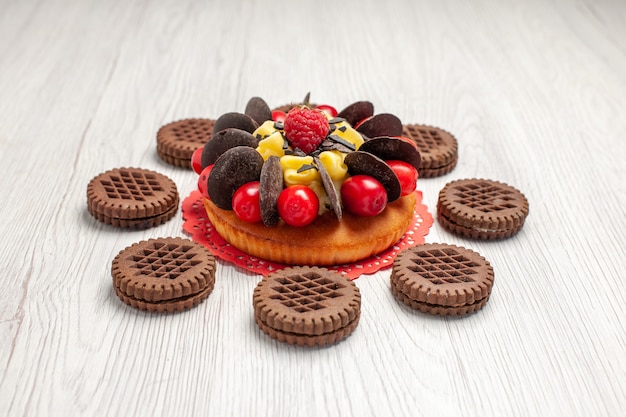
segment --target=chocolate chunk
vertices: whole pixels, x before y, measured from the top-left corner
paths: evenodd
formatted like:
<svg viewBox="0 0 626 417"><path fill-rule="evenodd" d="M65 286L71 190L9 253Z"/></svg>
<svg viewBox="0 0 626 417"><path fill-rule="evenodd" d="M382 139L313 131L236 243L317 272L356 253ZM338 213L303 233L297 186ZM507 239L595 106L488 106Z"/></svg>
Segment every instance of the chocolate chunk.
<svg viewBox="0 0 626 417"><path fill-rule="evenodd" d="M373 138L383 136L401 136L402 134L403 128L401 120L395 115L388 113L381 113L371 117L362 122L356 129L360 133L370 138Z"/></svg>
<svg viewBox="0 0 626 417"><path fill-rule="evenodd" d="M323 186L330 201L331 207L339 220L343 219L342 218L342 209L339 197L338 192L332 179L324 166L321 161L318 157L314 157L314 160L318 168L322 181Z"/></svg>
<svg viewBox="0 0 626 417"><path fill-rule="evenodd" d="M218 132L224 129L231 128L236 128L252 133L257 129L259 125L253 118L248 115L240 113L234 112L230 112L222 115L216 120L213 129L212 134L214 135Z"/></svg>
<svg viewBox="0 0 626 417"><path fill-rule="evenodd" d="M212 140L210 140L204 145L201 159L201 163L203 168L216 162L219 157L226 151L237 146L245 146L253 148L256 148L258 144L258 139L248 132L237 128L229 128L221 130L212 136Z"/></svg>
<svg viewBox="0 0 626 417"><path fill-rule="evenodd" d="M278 197L282 190L284 185L283 172L280 163L280 158L276 156L270 156L265 162L262 167L260 175L260 199L261 215L263 223L267 226L272 226L278 223L280 217L278 213L277 206Z"/></svg>
<svg viewBox="0 0 626 417"><path fill-rule="evenodd" d="M398 138L384 137L380 137L374 138L364 143L359 149L361 151L373 154L386 161L391 160L400 160L411 164L415 169L419 169L421 161L420 153L412 144L404 140Z"/></svg>
<svg viewBox="0 0 626 417"><path fill-rule="evenodd" d="M381 183L387 192L388 202L396 201L401 195L401 185L399 180L391 168L380 158L368 152L356 151L346 155L344 162L348 168L350 175L357 175L361 174L373 177Z"/></svg>
<svg viewBox="0 0 626 417"><path fill-rule="evenodd" d="M374 106L371 102L367 101L359 101L354 103L353 103L342 110L338 113L337 117L343 118L347 120L352 126L356 126L359 122L365 119L374 115Z"/></svg>
<svg viewBox="0 0 626 417"><path fill-rule="evenodd" d="M263 124L266 120L272 120L272 113L270 108L266 102L262 98L258 97L254 97L249 100L245 109L245 114L249 116L259 125Z"/></svg>
<svg viewBox="0 0 626 417"><path fill-rule="evenodd" d="M264 161L261 155L253 148L245 146L237 146L226 151L217 159L211 172L208 181L208 193L210 198L217 207L227 210L232 210L232 198L236 190L241 186L249 182L259 180L260 174Z"/></svg>

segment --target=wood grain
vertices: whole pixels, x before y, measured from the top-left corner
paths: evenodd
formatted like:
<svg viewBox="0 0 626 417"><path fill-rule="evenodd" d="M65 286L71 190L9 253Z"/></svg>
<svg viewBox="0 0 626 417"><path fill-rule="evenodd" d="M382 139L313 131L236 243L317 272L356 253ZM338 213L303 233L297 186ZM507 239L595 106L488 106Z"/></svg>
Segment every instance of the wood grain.
<svg viewBox="0 0 626 417"><path fill-rule="evenodd" d="M359 416L390 415L489 416L618 416L626 406L626 292L622 283L626 266L625 166L626 144L626 4L618 0L442 1L334 2L145 0L85 2L66 0L0 0L0 179L2 193L0 271L0 416L80 415ZM502 242L473 242L450 235L435 222L426 241L452 243L473 248L491 261L497 273L492 298L483 311L462 319L439 319L417 314L396 302L389 289L389 270L357 279L364 301L361 321L355 333L342 343L322 349L302 349L277 343L260 332L252 318L251 293L259 277L220 262L215 292L201 306L182 314L155 316L130 309L116 298L111 286L110 263L119 250L139 240L160 236L183 236L181 215L154 230L120 231L96 222L86 211L86 185L93 176L114 167L138 166L159 171L175 181L183 197L195 189L195 174L163 163L156 154L156 130L166 123L186 117L215 117L226 111L242 111L248 98L257 94L276 106L301 98L310 90L313 100L341 107L361 98L373 101L378 112L394 112L405 121L436 125L451 132L459 139L459 165L442 178L420 180L419 187L432 211L443 184L456 178L483 177L506 182L522 190L530 201L530 215L520 235Z"/></svg>

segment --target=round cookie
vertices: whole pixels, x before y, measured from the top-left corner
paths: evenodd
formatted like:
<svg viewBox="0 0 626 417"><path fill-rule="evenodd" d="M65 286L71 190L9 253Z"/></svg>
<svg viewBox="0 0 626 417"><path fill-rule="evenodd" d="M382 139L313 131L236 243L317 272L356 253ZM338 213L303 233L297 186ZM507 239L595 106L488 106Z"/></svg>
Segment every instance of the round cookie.
<svg viewBox="0 0 626 417"><path fill-rule="evenodd" d="M394 261L391 277L391 291L399 301L415 310L434 315L453 315L458 316L475 312L484 306L488 300L492 289L494 278L493 269L488 261L479 254L471 250L454 245L433 243L420 245L403 251L399 254Z"/></svg>
<svg viewBox="0 0 626 417"><path fill-rule="evenodd" d="M403 126L403 130L402 135L416 143L421 156L421 164L419 168L419 174L421 178L430 178L444 175L452 171L456 165L458 160L458 144L456 138L448 132L439 128L425 125L413 124L408 124Z"/></svg>
<svg viewBox="0 0 626 417"><path fill-rule="evenodd" d="M201 147L211 139L213 127L216 121L211 119L194 118L176 121L163 126L157 131L157 153L164 161L172 165L185 168L192 168L190 163L193 152L197 149Z"/></svg>
<svg viewBox="0 0 626 417"><path fill-rule="evenodd" d="M100 174L92 179L89 183L87 189L88 210L97 220L113 226L124 228L148 228L164 223L173 217L178 210L179 195L175 183L163 174L140 168L117 168Z"/></svg>
<svg viewBox="0 0 626 417"><path fill-rule="evenodd" d="M483 240L493 240L511 237L520 231L529 212L528 200L520 191L513 187L497 181L482 179L464 179L450 182L440 191L437 206L437 218L440 224L451 232L464 237Z"/></svg>
<svg viewBox="0 0 626 417"><path fill-rule="evenodd" d="M205 300L212 291L215 283L215 261L213 255L202 245L187 239L179 238L160 238L138 242L122 250L112 262L113 285L116 293L123 302L133 307L150 312L171 312L187 310Z"/></svg>
<svg viewBox="0 0 626 417"><path fill-rule="evenodd" d="M339 274L320 267L291 267L273 273L261 280L253 291L253 305L256 324L270 337L292 345L309 346L332 344L344 339L354 331L360 318L361 296L358 287L351 281Z"/></svg>

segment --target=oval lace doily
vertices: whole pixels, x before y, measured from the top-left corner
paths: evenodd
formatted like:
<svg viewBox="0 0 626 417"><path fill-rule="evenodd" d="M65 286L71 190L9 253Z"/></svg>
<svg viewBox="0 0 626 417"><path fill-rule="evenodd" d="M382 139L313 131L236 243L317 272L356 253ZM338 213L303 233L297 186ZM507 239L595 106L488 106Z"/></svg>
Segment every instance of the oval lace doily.
<svg viewBox="0 0 626 417"><path fill-rule="evenodd" d="M268 261L251 256L230 245L215 231L205 212L202 195L197 190L192 192L182 203L183 229L195 241L207 247L214 256L252 272L266 276L273 271L287 267L287 265ZM371 274L391 266L398 252L402 250L425 242L425 237L428 233L433 223L433 218L426 207L422 202L422 195L421 191L416 191L417 202L412 223L407 231L397 243L380 254L349 264L332 266L327 268L338 272L353 280L364 274Z"/></svg>

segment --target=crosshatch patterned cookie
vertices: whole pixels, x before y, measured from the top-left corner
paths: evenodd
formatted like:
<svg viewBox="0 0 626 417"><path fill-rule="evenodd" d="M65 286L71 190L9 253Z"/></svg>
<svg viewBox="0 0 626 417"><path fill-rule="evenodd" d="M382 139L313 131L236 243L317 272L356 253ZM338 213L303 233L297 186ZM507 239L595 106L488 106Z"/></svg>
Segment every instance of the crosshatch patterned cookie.
<svg viewBox="0 0 626 417"><path fill-rule="evenodd" d="M454 245L433 243L420 245L403 251L394 260L391 277L391 290L395 297L401 302L415 310L434 315L464 315L477 311L485 305L489 298L493 286L494 276L493 268L487 260L479 254L471 250Z"/></svg>
<svg viewBox="0 0 626 417"><path fill-rule="evenodd" d="M178 210L179 195L175 183L163 174L140 168L117 168L98 175L90 181L87 188L88 210L97 220L113 226L124 228L148 228L164 223L173 217Z"/></svg>
<svg viewBox="0 0 626 417"><path fill-rule="evenodd" d="M529 206L526 197L517 189L501 182L483 179L464 179L450 182L440 191L437 206L437 218L441 225L453 233L469 238L487 240L503 239L514 235L520 231L529 212Z"/></svg>
<svg viewBox="0 0 626 417"><path fill-rule="evenodd" d="M157 131L157 153L164 161L172 165L185 168L191 168L191 158L194 151L201 147L211 139L213 128L216 120L210 119L193 118L176 121L163 126Z"/></svg>
<svg viewBox="0 0 626 417"><path fill-rule="evenodd" d="M270 337L292 345L308 346L332 344L345 338L353 332L359 322L361 301L360 291L352 281L339 274L320 267L291 267L273 273L262 279L256 287L253 294L253 304L256 323Z"/></svg>
<svg viewBox="0 0 626 417"><path fill-rule="evenodd" d="M452 171L458 162L458 144L456 138L446 131L439 128L425 125L413 124L408 124L403 126L403 136L415 142L421 155L421 164L419 170L419 177L424 178L436 177L444 175Z"/></svg>
<svg viewBox="0 0 626 417"><path fill-rule="evenodd" d="M150 312L172 312L190 309L206 299L213 290L215 281L215 260L212 254L202 245L187 239L179 238L160 238L138 242L122 250L112 262L113 285L116 293L123 302L133 307Z"/></svg>

